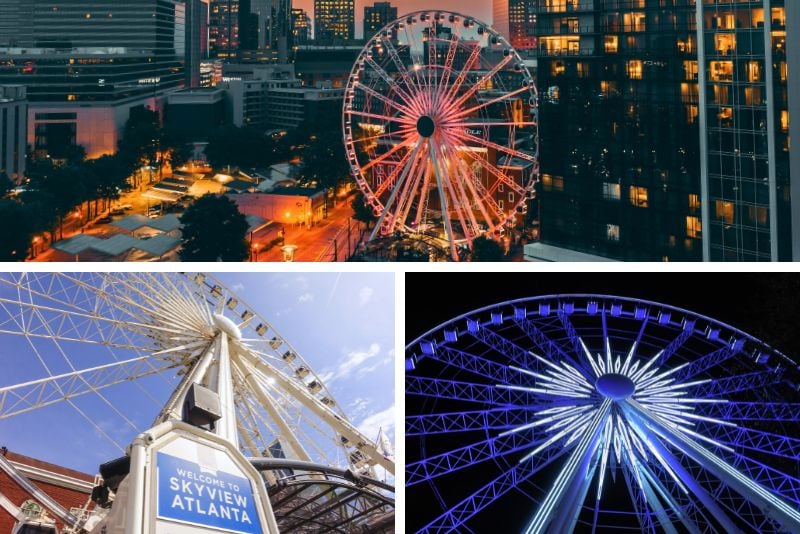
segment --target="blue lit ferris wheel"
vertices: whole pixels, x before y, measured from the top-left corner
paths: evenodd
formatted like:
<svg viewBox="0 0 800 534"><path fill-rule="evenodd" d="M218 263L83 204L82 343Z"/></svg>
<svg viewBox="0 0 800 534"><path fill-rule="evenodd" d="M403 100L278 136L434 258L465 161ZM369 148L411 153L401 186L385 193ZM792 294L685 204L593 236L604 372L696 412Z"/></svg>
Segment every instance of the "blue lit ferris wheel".
<svg viewBox="0 0 800 534"><path fill-rule="evenodd" d="M797 363L753 336L711 318L664 304L605 295L559 295L520 299L473 311L432 329L406 346L406 491L410 528L422 532L481 532L493 523L514 524L525 533L564 532L800 532L800 374Z"/></svg>

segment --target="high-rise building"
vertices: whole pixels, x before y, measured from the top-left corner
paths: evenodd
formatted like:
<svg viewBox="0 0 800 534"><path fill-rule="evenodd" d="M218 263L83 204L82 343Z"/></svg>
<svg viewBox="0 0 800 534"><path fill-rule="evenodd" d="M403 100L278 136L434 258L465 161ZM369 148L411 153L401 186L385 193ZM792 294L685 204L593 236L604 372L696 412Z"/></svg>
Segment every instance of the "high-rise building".
<svg viewBox="0 0 800 534"><path fill-rule="evenodd" d="M792 214L800 217L800 199L795 198L793 210L789 167L789 96L787 83L790 75L797 76L799 64L790 68L787 58L787 29L799 30L787 27L786 9L784 0L745 3L698 3L698 43L700 92L699 96L702 152L701 161L704 246L703 258L712 261L784 261L792 259Z"/></svg>
<svg viewBox="0 0 800 534"><path fill-rule="evenodd" d="M536 15L536 0L493 0L492 4L493 22L493 28L499 33L508 39L512 46L519 50L536 49L535 31Z"/></svg>
<svg viewBox="0 0 800 534"><path fill-rule="evenodd" d="M787 62L795 72L800 70L800 2L787 2L785 7L786 11L786 25L787 31L786 42ZM800 152L797 148L800 137L800 120L789 120L789 138L795 140L795 149L790 151L790 165L791 187L795 192L800 191ZM800 76L792 75L788 79L787 88L789 103L789 117L800 117ZM793 240L793 260L797 261L800 257L800 216L797 209L792 209L792 235L796 237Z"/></svg>
<svg viewBox="0 0 800 534"><path fill-rule="evenodd" d="M297 8L293 8L291 11L292 17L292 46L306 45L311 38L311 22L310 18L305 10Z"/></svg>
<svg viewBox="0 0 800 534"><path fill-rule="evenodd" d="M392 6L390 2L375 2L373 6L364 6L363 35L363 39L369 39L382 28L391 22L397 19L398 12L397 8Z"/></svg>
<svg viewBox="0 0 800 534"><path fill-rule="evenodd" d="M254 3L250 0L238 0L238 20L239 42L238 50L243 51L252 51L260 48L259 44L260 22L258 13L253 11Z"/></svg>
<svg viewBox="0 0 800 534"><path fill-rule="evenodd" d="M354 39L355 35L355 0L314 0L314 40L320 43L347 41Z"/></svg>
<svg viewBox="0 0 800 534"><path fill-rule="evenodd" d="M30 102L57 102L118 100L122 98L152 93L184 85L185 3L181 0L142 0L123 2L114 0L0 0L0 80L0 84L25 84Z"/></svg>
<svg viewBox="0 0 800 534"><path fill-rule="evenodd" d="M186 0L186 21L185 80L186 88L197 87L201 86L201 62L208 58L208 23L209 9L208 0Z"/></svg>
<svg viewBox="0 0 800 534"><path fill-rule="evenodd" d="M635 260L775 260L792 258L792 222L800 215L800 208L791 206L788 139L791 67L787 62L787 21L783 0L744 3L677 0L666 5L658 0L639 0L635 2L555 1L540 4L536 11L541 157L540 209L541 239L546 243L613 258Z"/></svg>
<svg viewBox="0 0 800 534"><path fill-rule="evenodd" d="M210 0L209 27L209 45L211 57L220 58L231 58L235 57L239 47L239 0Z"/></svg>
<svg viewBox="0 0 800 534"><path fill-rule="evenodd" d="M25 86L0 86L0 181L7 179L17 183L23 178L25 170L27 137L27 103Z"/></svg>

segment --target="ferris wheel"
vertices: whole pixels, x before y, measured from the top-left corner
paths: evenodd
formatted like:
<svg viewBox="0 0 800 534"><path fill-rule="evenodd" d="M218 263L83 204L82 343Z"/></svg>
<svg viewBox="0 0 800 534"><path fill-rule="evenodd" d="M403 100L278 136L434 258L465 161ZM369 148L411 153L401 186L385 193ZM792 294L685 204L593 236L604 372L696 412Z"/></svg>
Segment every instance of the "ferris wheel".
<svg viewBox="0 0 800 534"><path fill-rule="evenodd" d="M279 519L283 531L304 519L303 510L313 505L291 500L303 491L290 488L311 465L370 477L378 465L393 475L394 464L372 437L364 436L349 420L322 379L284 337L237 294L211 275L196 273L0 273L0 342L6 355L16 354L25 366L13 375L26 377L17 383L0 382L0 420L26 417L29 427L41 420L40 433L47 425L49 409L69 405L75 418L75 439L101 439L113 444L118 456L133 436L162 421L181 418L180 398L191 384L227 383L218 390L223 407L228 406L235 417L222 419L218 433L239 447L245 456L291 460L301 467L265 472L265 478L287 506L274 508L277 515L290 507L294 512ZM315 522L325 509L336 515L343 531L357 529L370 517L356 506L357 496L335 508L338 489L325 495L312 491ZM381 493L373 492L359 504L374 511L388 502ZM312 475L314 483L330 476Z"/></svg>
<svg viewBox="0 0 800 534"><path fill-rule="evenodd" d="M484 234L496 239L524 218L538 173L537 105L535 83L524 63L505 38L480 21L454 12L414 12L390 23L369 40L357 58L348 80L344 101L343 126L347 156L355 179L378 220L370 239L399 232L437 237L448 245L453 259L458 259L457 245L471 245L475 238Z"/></svg>
<svg viewBox="0 0 800 534"><path fill-rule="evenodd" d="M500 531L562 532L800 532L800 375L797 363L752 336L709 317L655 302L601 295L555 295L516 300L469 312L427 332L406 347L407 503L419 512L408 526L419 532L481 531L492 526Z"/></svg>

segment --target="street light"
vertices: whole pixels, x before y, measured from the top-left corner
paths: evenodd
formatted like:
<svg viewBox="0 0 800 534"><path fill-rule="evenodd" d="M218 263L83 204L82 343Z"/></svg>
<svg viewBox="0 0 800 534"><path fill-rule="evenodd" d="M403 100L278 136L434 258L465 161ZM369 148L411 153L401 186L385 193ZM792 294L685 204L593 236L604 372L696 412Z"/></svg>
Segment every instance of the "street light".
<svg viewBox="0 0 800 534"><path fill-rule="evenodd" d="M253 243L251 249L251 261L255 261L256 262L258 261L258 257L259 249L260 245L257 243Z"/></svg>

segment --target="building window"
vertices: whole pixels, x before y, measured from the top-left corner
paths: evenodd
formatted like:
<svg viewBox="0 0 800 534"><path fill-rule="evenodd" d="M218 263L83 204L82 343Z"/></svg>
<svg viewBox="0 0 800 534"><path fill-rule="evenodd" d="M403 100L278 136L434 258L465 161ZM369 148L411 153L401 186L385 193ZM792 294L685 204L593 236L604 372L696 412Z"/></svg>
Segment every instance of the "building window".
<svg viewBox="0 0 800 534"><path fill-rule="evenodd" d="M687 105L686 108L686 118L687 124L694 124L699 114L698 106L694 105Z"/></svg>
<svg viewBox="0 0 800 534"><path fill-rule="evenodd" d="M687 229L686 233L687 237L692 238L701 238L701 223L699 218L695 216L686 216L686 225Z"/></svg>
<svg viewBox="0 0 800 534"><path fill-rule="evenodd" d="M749 61L746 66L747 80L750 82L757 82L761 80L761 69L759 61Z"/></svg>
<svg viewBox="0 0 800 534"><path fill-rule="evenodd" d="M604 49L606 53L618 53L618 44L619 40L618 36L614 35L605 36L604 41Z"/></svg>
<svg viewBox="0 0 800 534"><path fill-rule="evenodd" d="M565 73L565 63L562 61L554 61L551 65L551 76L557 76Z"/></svg>
<svg viewBox="0 0 800 534"><path fill-rule="evenodd" d="M758 106L762 104L761 95L761 87L744 87L744 101L745 105L750 106Z"/></svg>
<svg viewBox="0 0 800 534"><path fill-rule="evenodd" d="M514 194L512 193L508 193L508 201L511 203L515 202L514 201Z"/></svg>
<svg viewBox="0 0 800 534"><path fill-rule="evenodd" d="M782 133L788 133L789 125L789 114L788 110L781 110L780 121L780 125Z"/></svg>
<svg viewBox="0 0 800 534"><path fill-rule="evenodd" d="M641 60L629 60L626 65L626 72L628 77L633 80L642 80L642 70L643 68Z"/></svg>
<svg viewBox="0 0 800 534"><path fill-rule="evenodd" d="M726 224L733 224L734 220L734 203L729 201L715 200L715 211L716 219L721 221Z"/></svg>
<svg viewBox="0 0 800 534"><path fill-rule="evenodd" d="M698 194L688 194L688 206L690 210L695 211L700 209L700 202ZM674 235L673 238L674 240Z"/></svg>
<svg viewBox="0 0 800 534"><path fill-rule="evenodd" d="M544 191L563 191L564 185L563 177L559 176L555 176L547 174L542 174L541 179Z"/></svg>
<svg viewBox="0 0 800 534"><path fill-rule="evenodd" d="M619 201L621 197L621 188L620 184L616 183L607 183L603 182L603 199L608 200Z"/></svg>
<svg viewBox="0 0 800 534"><path fill-rule="evenodd" d="M504 185L501 181L498 186L498 192L504 192Z"/></svg>
<svg viewBox="0 0 800 534"><path fill-rule="evenodd" d="M710 81L733 81L733 61L710 61Z"/></svg>
<svg viewBox="0 0 800 534"><path fill-rule="evenodd" d="M585 62L577 62L576 65L577 70L577 74L579 78L589 78L589 63Z"/></svg>
<svg viewBox="0 0 800 534"><path fill-rule="evenodd" d="M729 55L734 53L736 49L736 35L732 33L719 33L715 35L715 48L719 55Z"/></svg>
<svg viewBox="0 0 800 534"><path fill-rule="evenodd" d="M614 242L618 242L620 238L620 229L619 225L615 224L606 224L606 237L608 241Z"/></svg>
<svg viewBox="0 0 800 534"><path fill-rule="evenodd" d="M748 218L751 225L762 227L767 227L769 223L768 218L768 208L763 206L748 206Z"/></svg>
<svg viewBox="0 0 800 534"><path fill-rule="evenodd" d="M644 208L648 207L648 192L645 187L637 186L631 186L629 192L629 198L632 205L636 207L640 207Z"/></svg>
<svg viewBox="0 0 800 534"><path fill-rule="evenodd" d="M698 80L698 62L696 61L687 60L683 62L685 74L685 80Z"/></svg>
<svg viewBox="0 0 800 534"><path fill-rule="evenodd" d="M635 12L633 13L625 13L623 17L623 22L625 27L625 31L641 32L646 31L646 18L645 13L641 12Z"/></svg>

